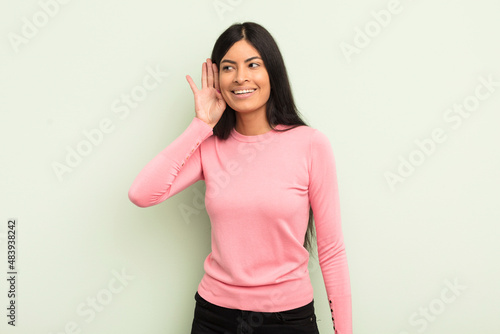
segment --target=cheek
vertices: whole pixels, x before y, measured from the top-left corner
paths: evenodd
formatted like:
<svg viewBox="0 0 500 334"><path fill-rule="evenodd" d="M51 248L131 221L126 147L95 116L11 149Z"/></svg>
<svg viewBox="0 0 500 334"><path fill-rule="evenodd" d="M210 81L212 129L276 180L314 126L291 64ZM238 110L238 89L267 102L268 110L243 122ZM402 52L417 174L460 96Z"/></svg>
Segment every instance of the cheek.
<svg viewBox="0 0 500 334"><path fill-rule="evenodd" d="M270 89L266 89L264 93L265 93L263 97L266 102L269 100L270 96Z"/></svg>
<svg viewBox="0 0 500 334"><path fill-rule="evenodd" d="M219 74L219 84L221 89L227 89L231 83L231 79L227 77L229 76L223 74Z"/></svg>
<svg viewBox="0 0 500 334"><path fill-rule="evenodd" d="M263 93L268 97L269 97L271 88L270 84L268 80L265 80L261 82L261 88Z"/></svg>
<svg viewBox="0 0 500 334"><path fill-rule="evenodd" d="M226 84L222 81L220 81L219 84L221 93L224 99L226 100L231 96L231 92L228 90L229 88L227 84Z"/></svg>
<svg viewBox="0 0 500 334"><path fill-rule="evenodd" d="M258 80L259 84L263 90L270 90L270 83L268 75L264 73L257 78L256 79Z"/></svg>
<svg viewBox="0 0 500 334"><path fill-rule="evenodd" d="M226 91L222 90L221 89L221 93L223 98L226 102L229 100L230 100L230 96L229 94L231 93L226 93Z"/></svg>

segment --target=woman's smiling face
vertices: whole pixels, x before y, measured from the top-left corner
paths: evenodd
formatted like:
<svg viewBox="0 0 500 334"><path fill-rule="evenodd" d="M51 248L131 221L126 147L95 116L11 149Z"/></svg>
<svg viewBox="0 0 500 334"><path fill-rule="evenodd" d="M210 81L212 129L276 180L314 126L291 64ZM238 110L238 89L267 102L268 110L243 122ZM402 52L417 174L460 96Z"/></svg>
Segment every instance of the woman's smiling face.
<svg viewBox="0 0 500 334"><path fill-rule="evenodd" d="M271 88L268 73L259 53L250 43L245 40L241 40L233 44L233 45L224 56L220 63L219 80L221 94L228 105L235 111L244 113L257 112L266 112L266 104L269 98Z"/></svg>

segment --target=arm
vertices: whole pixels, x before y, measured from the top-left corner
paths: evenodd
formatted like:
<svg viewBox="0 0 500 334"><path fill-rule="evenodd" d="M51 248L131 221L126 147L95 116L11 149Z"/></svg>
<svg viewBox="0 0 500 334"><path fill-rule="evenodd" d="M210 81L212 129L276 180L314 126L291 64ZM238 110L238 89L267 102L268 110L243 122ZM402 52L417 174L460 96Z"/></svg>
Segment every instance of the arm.
<svg viewBox="0 0 500 334"><path fill-rule="evenodd" d="M326 288L327 295L331 311L335 334L352 334L352 325L350 280L341 226L340 207L335 161L331 145L327 136L317 129L311 137L311 155L309 195L315 223L318 249L318 258Z"/></svg>
<svg viewBox="0 0 500 334"><path fill-rule="evenodd" d="M144 167L134 181L128 193L129 199L139 207L146 207L158 204L196 182L204 178L202 171L200 145L205 139L213 134L213 128L217 123L226 108L226 104L219 90L219 83L217 66L208 59L202 65L202 90L198 89L190 76L186 76L194 96L196 117L194 117L187 129L166 148Z"/></svg>
<svg viewBox="0 0 500 334"><path fill-rule="evenodd" d="M213 134L213 127L195 116L185 131L146 165L137 176L128 192L129 199L135 204L140 207L149 207L160 203L168 198L173 196L199 180L204 179L202 171L201 159L201 155L199 147L204 140Z"/></svg>

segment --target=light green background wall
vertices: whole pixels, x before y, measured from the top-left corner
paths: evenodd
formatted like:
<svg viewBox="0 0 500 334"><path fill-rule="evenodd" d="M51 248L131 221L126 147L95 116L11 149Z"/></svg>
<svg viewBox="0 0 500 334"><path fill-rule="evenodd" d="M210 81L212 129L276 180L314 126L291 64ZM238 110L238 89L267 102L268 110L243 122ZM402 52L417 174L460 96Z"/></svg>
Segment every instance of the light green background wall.
<svg viewBox="0 0 500 334"><path fill-rule="evenodd" d="M255 21L265 26L277 40L285 59L298 107L307 123L329 135L336 158L344 233L352 285L354 333L363 334L441 334L498 333L500 283L499 208L500 167L499 132L500 83L499 2L495 0L464 1L265 1L261 0L139 1L12 1L2 0L0 12L0 258L6 266L6 227L8 218L18 218L18 315L16 328L6 325L7 281L0 279L1 333L73 333L71 322L83 333L189 333L194 309L194 293L203 274L203 262L210 250L210 221L203 207L192 203L205 186L201 181L160 205L142 210L128 201L127 191L140 169L185 129L194 115L194 102L185 75L189 74L199 83L202 64L220 33L234 22ZM312 259L310 268L320 333L332 333L328 303L318 263ZM69 149L85 148L85 133L100 127L108 131L72 169L58 178L52 164L64 163ZM123 94L147 92L135 108L124 108ZM142 90L143 78L152 70L161 71L155 88ZM434 135L439 141L428 155L415 142L427 142ZM385 174L399 172L408 172L391 188ZM88 302L97 297L107 304L92 315ZM473 111L462 116L449 108L465 103ZM130 277L122 287L114 277L123 270ZM182 216L180 208L188 206L198 211L187 219ZM490 91L480 82L491 77ZM390 20L379 11L392 9ZM450 283L461 286L454 292L447 287ZM372 36L363 38L360 31L367 29ZM399 166L411 158L415 166Z"/></svg>

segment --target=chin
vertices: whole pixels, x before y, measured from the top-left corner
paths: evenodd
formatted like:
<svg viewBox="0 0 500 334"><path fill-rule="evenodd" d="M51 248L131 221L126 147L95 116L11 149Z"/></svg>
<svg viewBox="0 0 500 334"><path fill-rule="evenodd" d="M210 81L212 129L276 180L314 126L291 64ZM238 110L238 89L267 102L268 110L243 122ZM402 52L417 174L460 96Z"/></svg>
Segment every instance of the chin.
<svg viewBox="0 0 500 334"><path fill-rule="evenodd" d="M235 112L242 113L249 113L254 112L260 109L262 107L246 107L238 106L240 107L230 105L230 106Z"/></svg>

